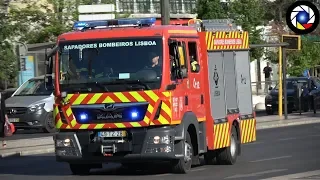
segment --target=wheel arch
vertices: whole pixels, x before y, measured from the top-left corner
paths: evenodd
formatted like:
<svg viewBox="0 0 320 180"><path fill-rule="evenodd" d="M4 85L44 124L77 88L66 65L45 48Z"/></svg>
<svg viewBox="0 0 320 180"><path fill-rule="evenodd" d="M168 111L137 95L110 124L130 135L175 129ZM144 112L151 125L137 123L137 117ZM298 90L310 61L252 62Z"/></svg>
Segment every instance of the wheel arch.
<svg viewBox="0 0 320 180"><path fill-rule="evenodd" d="M199 123L197 118L195 114L194 113L189 111L184 114L181 122L176 128L176 136L175 140L184 140L186 137L187 132L189 132L191 138L191 142L192 142L195 155L198 154L199 154L200 145L199 140L199 133L196 132L199 132Z"/></svg>

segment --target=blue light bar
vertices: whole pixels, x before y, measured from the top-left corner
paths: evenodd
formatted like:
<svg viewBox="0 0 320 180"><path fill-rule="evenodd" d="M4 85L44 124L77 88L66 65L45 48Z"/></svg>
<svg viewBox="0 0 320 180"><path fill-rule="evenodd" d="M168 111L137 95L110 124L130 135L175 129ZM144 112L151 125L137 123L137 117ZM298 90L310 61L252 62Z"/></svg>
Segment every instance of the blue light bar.
<svg viewBox="0 0 320 180"><path fill-rule="evenodd" d="M73 27L74 29L91 28L99 27L121 26L150 26L155 24L156 20L156 18L138 18L140 19L132 18L129 18L125 19L118 19L106 20L88 21L79 21L75 22Z"/></svg>

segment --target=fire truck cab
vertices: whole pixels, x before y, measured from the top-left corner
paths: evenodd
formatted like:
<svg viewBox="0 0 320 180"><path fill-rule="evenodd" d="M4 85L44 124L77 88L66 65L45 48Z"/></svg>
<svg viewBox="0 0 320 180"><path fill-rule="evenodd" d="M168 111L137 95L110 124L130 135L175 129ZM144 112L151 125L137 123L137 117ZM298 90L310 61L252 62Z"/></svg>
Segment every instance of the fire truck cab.
<svg viewBox="0 0 320 180"><path fill-rule="evenodd" d="M122 19L99 21L75 22L74 31L63 34L58 37L56 47L48 54L46 84L47 88L54 86L55 99L54 116L58 133L54 136L56 159L60 162L69 162L72 174L88 174L91 168L100 168L102 163L119 162L131 168L137 167L142 164L167 161L175 173L187 173L193 165L200 164L200 157L204 156L205 162L210 165L215 160L220 164L234 164L241 151L241 144L256 141L256 135L255 118L252 106L248 38L248 33L237 30L233 27L227 26L228 31L224 30L209 30L213 27L219 27L226 22L199 21L197 28L189 26L166 25L154 25L156 18L145 18L141 19ZM51 77L52 72L55 76L54 83Z"/></svg>

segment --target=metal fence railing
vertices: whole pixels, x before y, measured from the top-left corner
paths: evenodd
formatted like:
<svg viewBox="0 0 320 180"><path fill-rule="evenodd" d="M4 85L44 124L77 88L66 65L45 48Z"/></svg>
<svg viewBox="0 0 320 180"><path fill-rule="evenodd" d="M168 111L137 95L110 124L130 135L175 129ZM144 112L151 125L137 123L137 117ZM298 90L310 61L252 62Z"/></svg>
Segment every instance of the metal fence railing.
<svg viewBox="0 0 320 180"><path fill-rule="evenodd" d="M266 95L269 91L269 87L275 88L274 87L278 84L278 80L273 80L268 82L264 81L253 82L251 83L252 93L254 95Z"/></svg>

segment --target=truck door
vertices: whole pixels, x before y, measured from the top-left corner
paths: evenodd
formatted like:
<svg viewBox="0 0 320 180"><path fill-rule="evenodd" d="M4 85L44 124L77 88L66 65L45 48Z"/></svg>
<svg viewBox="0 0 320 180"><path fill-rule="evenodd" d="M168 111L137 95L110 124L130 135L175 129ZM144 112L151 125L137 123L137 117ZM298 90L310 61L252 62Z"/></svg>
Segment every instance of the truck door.
<svg viewBox="0 0 320 180"><path fill-rule="evenodd" d="M169 50L171 69L171 83L176 85L176 87L172 93L172 98L173 96L172 102L173 110L172 119L172 123L177 124L181 121L184 114L187 110L190 103L190 101L188 98L188 90L190 87L187 70L188 70L186 57L187 57L186 45L184 41L183 40L175 39L171 39L169 40L176 41L170 45L169 46ZM176 69L185 70L186 72L183 77L178 77Z"/></svg>
<svg viewBox="0 0 320 180"><path fill-rule="evenodd" d="M199 120L203 119L205 117L204 102L204 98L203 89L202 91L203 85L201 80L200 67L200 63L198 55L199 49L198 51L199 43L196 39L192 41L188 41L187 45L188 51L187 61L189 66L188 75L188 76L190 83L189 99L193 103L189 105L191 106L193 112L195 112ZM196 66L192 64L194 64L199 64Z"/></svg>

